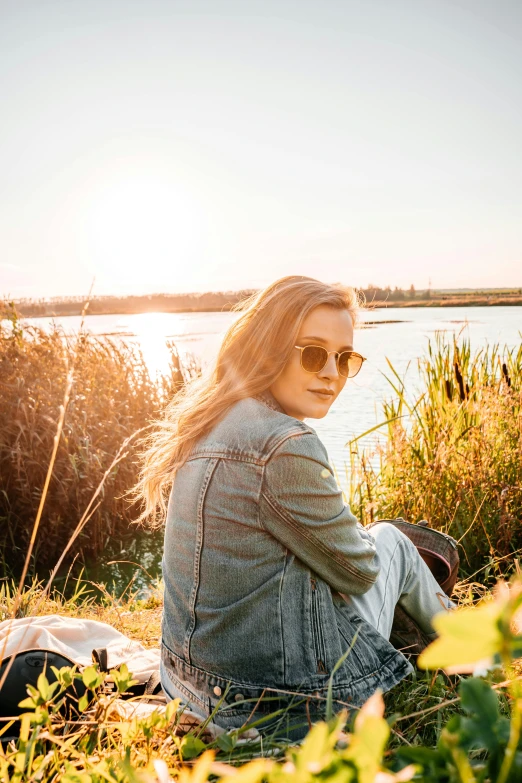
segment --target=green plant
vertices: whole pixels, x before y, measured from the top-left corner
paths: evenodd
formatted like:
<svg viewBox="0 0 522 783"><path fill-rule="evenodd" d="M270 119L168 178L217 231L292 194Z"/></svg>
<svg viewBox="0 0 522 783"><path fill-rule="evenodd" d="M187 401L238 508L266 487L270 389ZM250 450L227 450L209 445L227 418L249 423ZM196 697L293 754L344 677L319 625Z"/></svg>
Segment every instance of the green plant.
<svg viewBox="0 0 522 783"><path fill-rule="evenodd" d="M411 395L390 363L389 382L396 396L384 404L385 419L381 428L385 435L373 453L358 451L355 440L351 445L352 473L351 500L355 513L366 522L379 518L402 516L411 521L425 518L434 527L450 533L461 542L464 568L469 572L490 560L515 552L522 544L522 346L511 349L491 345L473 354L468 340L450 342L444 335L438 334L435 342L429 341L427 355L418 360L422 392Z"/></svg>

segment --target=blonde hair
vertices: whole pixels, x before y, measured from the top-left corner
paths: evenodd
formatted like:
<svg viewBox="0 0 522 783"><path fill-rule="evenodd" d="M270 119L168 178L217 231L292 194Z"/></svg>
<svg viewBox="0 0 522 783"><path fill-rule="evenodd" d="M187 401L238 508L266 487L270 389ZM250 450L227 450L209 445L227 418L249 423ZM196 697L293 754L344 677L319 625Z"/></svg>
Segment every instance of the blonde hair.
<svg viewBox="0 0 522 783"><path fill-rule="evenodd" d="M282 278L231 308L242 313L226 332L215 363L200 376L190 380L168 405L145 444L141 457L141 468L139 480L133 491L135 498L144 502L144 510L138 521L149 518L152 526L163 518L166 511L166 496L176 473L186 461L195 443L215 426L233 404L242 399L261 393L270 387L282 371L290 356L303 320L311 310L320 305L326 305L336 309L348 309L355 324L359 308L364 304L363 297L352 288L338 284L326 284L312 278L300 276L288 276Z"/></svg>

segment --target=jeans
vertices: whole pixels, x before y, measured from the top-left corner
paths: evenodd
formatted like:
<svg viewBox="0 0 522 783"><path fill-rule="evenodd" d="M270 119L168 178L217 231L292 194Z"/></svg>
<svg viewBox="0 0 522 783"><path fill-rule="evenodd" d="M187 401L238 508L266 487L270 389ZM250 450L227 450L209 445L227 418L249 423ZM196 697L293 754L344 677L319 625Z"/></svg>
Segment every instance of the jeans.
<svg viewBox="0 0 522 783"><path fill-rule="evenodd" d="M446 595L436 581L412 541L393 525L384 522L365 530L374 538L381 565L380 573L375 583L363 595L349 596L343 595L359 615L373 626L386 639L390 638L396 603L400 605L432 640L436 637L432 623L433 617L440 612L454 609L455 605Z"/></svg>

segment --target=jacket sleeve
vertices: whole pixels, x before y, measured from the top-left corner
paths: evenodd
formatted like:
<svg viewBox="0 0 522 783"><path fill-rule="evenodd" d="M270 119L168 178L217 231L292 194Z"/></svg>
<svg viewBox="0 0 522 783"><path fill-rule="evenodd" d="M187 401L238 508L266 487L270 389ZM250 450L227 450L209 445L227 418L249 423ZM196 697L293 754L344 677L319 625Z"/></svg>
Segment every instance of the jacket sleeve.
<svg viewBox="0 0 522 783"><path fill-rule="evenodd" d="M260 501L260 516L263 527L336 591L349 595L364 594L376 580L380 567L373 538L357 520L343 500L329 464L326 450L317 435L310 433L302 433L287 439L273 453L265 466Z"/></svg>

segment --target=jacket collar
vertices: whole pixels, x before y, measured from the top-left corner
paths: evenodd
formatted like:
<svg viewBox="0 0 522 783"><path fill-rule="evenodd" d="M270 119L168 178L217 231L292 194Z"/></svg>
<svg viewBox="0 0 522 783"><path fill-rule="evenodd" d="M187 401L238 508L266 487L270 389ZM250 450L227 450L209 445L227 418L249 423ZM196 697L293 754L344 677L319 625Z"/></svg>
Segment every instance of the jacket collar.
<svg viewBox="0 0 522 783"><path fill-rule="evenodd" d="M267 388L266 390L254 396L254 398L263 403L268 407L278 412L286 414L286 413L282 406L278 402L271 392Z"/></svg>

